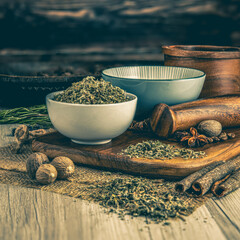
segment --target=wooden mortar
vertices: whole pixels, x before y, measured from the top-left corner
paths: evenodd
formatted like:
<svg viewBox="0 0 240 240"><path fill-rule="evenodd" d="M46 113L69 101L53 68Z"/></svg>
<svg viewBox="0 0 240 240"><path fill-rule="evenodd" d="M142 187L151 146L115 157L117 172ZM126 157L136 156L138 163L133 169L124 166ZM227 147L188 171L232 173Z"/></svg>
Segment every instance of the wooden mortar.
<svg viewBox="0 0 240 240"><path fill-rule="evenodd" d="M189 129L191 127L196 126L200 122L204 120L216 120L220 122L223 127L235 127L240 126L240 94L236 95L231 95L221 96L193 101L180 104L169 107L168 105L162 103L155 106L152 115L150 119L150 124L151 128L158 136L163 137L167 137L171 135L175 132Z"/></svg>
<svg viewBox="0 0 240 240"><path fill-rule="evenodd" d="M164 66L178 66L194 68L204 71L206 74L206 79L201 93L200 98L205 97L209 97L222 95L240 93L240 47L220 46L194 45L175 45L173 46L164 46L162 47L164 55Z"/></svg>

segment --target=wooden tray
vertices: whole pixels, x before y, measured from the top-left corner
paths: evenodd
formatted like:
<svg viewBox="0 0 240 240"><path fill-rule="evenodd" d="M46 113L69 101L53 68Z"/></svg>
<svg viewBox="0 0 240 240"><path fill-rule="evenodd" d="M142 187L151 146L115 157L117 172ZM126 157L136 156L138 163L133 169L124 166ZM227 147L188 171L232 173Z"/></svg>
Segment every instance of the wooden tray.
<svg viewBox="0 0 240 240"><path fill-rule="evenodd" d="M69 139L63 136L59 133L53 133L42 136L33 141L32 146L33 151L45 153L48 157L53 158L57 156L65 156L70 158L77 164L84 164L96 167L107 168L111 170L114 170L160 178L160 177L171 178L180 178L188 175L214 162L221 161L226 161L240 154L240 129L234 129L230 130L236 134L236 138L227 141L214 144L209 144L201 148L195 149L198 150L205 151L207 155L205 158L185 160L180 158L169 160L165 160L137 158L130 158L125 156L117 155L120 151L128 146L128 145L137 143L143 140L156 138L156 136L128 131L117 138L113 139L110 143L98 146L88 146L76 144ZM179 145L172 142L161 140L164 142L173 144L177 146Z"/></svg>

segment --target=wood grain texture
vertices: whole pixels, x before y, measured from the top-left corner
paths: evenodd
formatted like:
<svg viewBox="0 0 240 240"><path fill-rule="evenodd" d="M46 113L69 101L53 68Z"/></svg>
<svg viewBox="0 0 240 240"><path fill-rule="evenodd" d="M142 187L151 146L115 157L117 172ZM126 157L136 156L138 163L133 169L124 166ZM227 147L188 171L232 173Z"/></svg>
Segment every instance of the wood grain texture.
<svg viewBox="0 0 240 240"><path fill-rule="evenodd" d="M216 120L220 122L223 127L233 127L240 126L240 95L236 94L232 95L220 96L211 98L207 98L185 103L180 104L176 105L170 107L165 104L161 103L155 106L150 119L151 128L158 136L163 137L171 136L175 131L182 130L186 130L193 126L195 126L199 123L204 120Z"/></svg>
<svg viewBox="0 0 240 240"><path fill-rule="evenodd" d="M188 240L196 239L217 240L227 240L205 206L200 208L190 216L186 217L186 221L177 220L171 221L169 225L159 224L146 224L144 218L134 218L126 217L125 220L120 220L117 214L106 214L102 208L96 204L60 195L33 189L28 189L0 184L0 198L1 202L0 209L1 216L0 235L0 239L8 240L15 239L22 239L26 240L30 239L39 240L37 239L56 240L78 239L91 240L121 240L123 239L130 240L134 239L139 240L177 240L181 239ZM238 236L236 230L228 234L231 236Z"/></svg>
<svg viewBox="0 0 240 240"><path fill-rule="evenodd" d="M144 140L151 139L155 139L153 135L149 135L128 131L119 137L112 140L111 143L99 146L88 146L72 143L71 140L58 133L54 133L37 138L32 144L33 151L41 152L52 158L59 156L65 156L71 158L76 164L83 164L128 172L143 175L148 175L154 177L164 177L177 178L186 176L214 162L221 161L226 161L240 154L240 129L235 129L236 138L221 143L205 145L204 147L196 149L198 150L205 151L207 156L203 158L186 160L179 158L168 160L149 159L139 158L130 158L127 156L117 155L130 144L135 144ZM180 147L178 144L163 140L163 142L173 144Z"/></svg>
<svg viewBox="0 0 240 240"><path fill-rule="evenodd" d="M190 216L185 218L185 222L178 220L169 222L169 225L157 224L146 224L144 218L136 218L132 219L127 217L124 221L120 220L117 215L113 214L107 215L102 208L95 204L72 198L52 193L32 189L28 189L0 184L0 239L9 240L15 239L26 240L31 239L60 240L73 239L96 240L121 240L123 239L130 240L134 239L139 240L191 240L193 239L200 240L204 239L209 240L238 240L240 237L239 225L240 197L240 189L219 200L209 200L206 205L199 208ZM13 141L13 137L9 135L11 129L17 125L0 125L0 147L5 146Z"/></svg>
<svg viewBox="0 0 240 240"><path fill-rule="evenodd" d="M43 0L0 0L0 26L3 32L8 32L8 34L2 34L0 41L1 47L6 48L37 49L54 49L63 45L88 46L94 44L97 50L102 49L102 54L107 55L110 51L104 52L104 46L114 46L119 49L117 54L121 53L123 48L134 47L136 52L141 46L146 46L147 52L151 55L155 51L159 51L162 44L174 44L178 43L189 44L239 45L239 8L235 0L207 0L203 1L199 0L157 0L145 1L141 0L127 1L115 0L114 2L110 0L87 0L77 1L53 0L49 1ZM18 36L18 41L15 41L15 36Z"/></svg>
<svg viewBox="0 0 240 240"><path fill-rule="evenodd" d="M213 218L214 218L224 234L227 238L228 239L238 240L240 237L240 220L239 216L240 212L240 206L239 201L240 193L240 189L239 189L233 193L226 196L220 199L213 198L206 203L206 206L210 213Z"/></svg>
<svg viewBox="0 0 240 240"><path fill-rule="evenodd" d="M165 66L178 66L194 68L202 70L206 73L206 79L200 97L209 97L227 94L232 94L240 92L240 47L208 46L199 45L193 46L176 45L174 46L164 46L163 49L165 61Z"/></svg>

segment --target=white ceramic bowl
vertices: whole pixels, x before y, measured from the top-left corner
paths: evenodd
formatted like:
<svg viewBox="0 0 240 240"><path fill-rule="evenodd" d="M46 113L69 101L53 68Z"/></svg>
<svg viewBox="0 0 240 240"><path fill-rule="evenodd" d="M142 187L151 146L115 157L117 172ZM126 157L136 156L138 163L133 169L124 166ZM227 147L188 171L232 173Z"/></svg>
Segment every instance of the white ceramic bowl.
<svg viewBox="0 0 240 240"><path fill-rule="evenodd" d="M153 108L156 104L163 103L170 105L196 100L199 96L203 86L205 78L205 72L198 70L189 68L168 66L128 66L124 67L119 67L107 69L102 72L102 76L104 80L109 81L115 86L117 86L131 93L135 94L138 98L138 104L136 116L142 116L146 118L148 114L151 114Z"/></svg>
<svg viewBox="0 0 240 240"><path fill-rule="evenodd" d="M135 95L127 93L127 95L133 98L133 99L127 102L112 104L74 104L61 102L53 100L54 95L61 93L61 91L46 95L46 100L48 112L50 119L53 125L60 133L69 138L75 143L84 144L94 145L103 144L110 142L112 138L114 138L120 135L127 130L131 123L134 117L136 109L137 102L137 98Z"/></svg>

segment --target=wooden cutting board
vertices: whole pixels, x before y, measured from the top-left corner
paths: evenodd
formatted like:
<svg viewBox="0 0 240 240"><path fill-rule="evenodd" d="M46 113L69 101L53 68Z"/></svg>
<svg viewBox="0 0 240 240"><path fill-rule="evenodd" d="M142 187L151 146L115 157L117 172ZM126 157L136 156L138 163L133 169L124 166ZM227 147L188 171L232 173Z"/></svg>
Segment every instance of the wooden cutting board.
<svg viewBox="0 0 240 240"><path fill-rule="evenodd" d="M136 158L130 158L126 156L118 155L116 154L131 144L135 144L144 140L158 138L155 136L150 134L146 135L146 134L129 131L114 139L109 143L104 145L92 146L81 145L71 142L71 140L58 133L52 133L39 137L33 141L32 146L33 151L45 153L48 157L53 158L59 156L65 156L70 158L77 164L81 164L113 170L160 178L160 177L171 178L181 178L190 174L214 162L221 161L226 161L240 154L240 129L232 129L230 130L236 134L236 138L223 142L205 145L206 146L194 150L205 151L207 156L203 158L186 160L179 158L167 160ZM164 140L162 140L163 142L173 144L180 147L177 143Z"/></svg>

